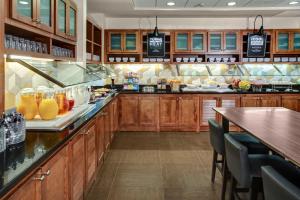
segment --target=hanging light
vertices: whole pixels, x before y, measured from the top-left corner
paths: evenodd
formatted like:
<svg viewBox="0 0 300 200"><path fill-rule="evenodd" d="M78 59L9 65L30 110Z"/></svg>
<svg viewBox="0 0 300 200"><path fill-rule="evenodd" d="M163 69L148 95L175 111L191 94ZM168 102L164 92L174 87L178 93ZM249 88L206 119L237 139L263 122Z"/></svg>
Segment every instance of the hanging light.
<svg viewBox="0 0 300 200"><path fill-rule="evenodd" d="M154 30L153 35L157 37L159 36L159 33L157 25L157 15L156 18L156 25Z"/></svg>

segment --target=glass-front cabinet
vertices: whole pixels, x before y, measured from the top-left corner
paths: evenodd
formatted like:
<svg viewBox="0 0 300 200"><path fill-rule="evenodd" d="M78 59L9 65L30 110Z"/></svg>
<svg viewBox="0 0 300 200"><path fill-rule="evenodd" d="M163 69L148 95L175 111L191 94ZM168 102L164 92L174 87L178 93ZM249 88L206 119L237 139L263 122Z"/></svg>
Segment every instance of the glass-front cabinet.
<svg viewBox="0 0 300 200"><path fill-rule="evenodd" d="M70 1L64 0L56 0L56 34L62 37L73 40L76 40L76 32L77 14L77 9L75 4Z"/></svg>
<svg viewBox="0 0 300 200"><path fill-rule="evenodd" d="M238 31L226 31L224 32L209 32L208 35L208 51L213 53L216 52L235 53L239 53L239 40L240 36Z"/></svg>
<svg viewBox="0 0 300 200"><path fill-rule="evenodd" d="M278 30L276 31L275 32L276 37L275 46L275 52L278 53L300 53L300 31L298 30Z"/></svg>
<svg viewBox="0 0 300 200"><path fill-rule="evenodd" d="M123 32L125 31L108 31L108 51L111 53L122 53L126 52L131 53L135 53L139 51L139 32L137 31Z"/></svg>
<svg viewBox="0 0 300 200"><path fill-rule="evenodd" d="M11 16L12 18L22 22L39 28L45 30L49 32L53 32L54 30L54 1L52 0L12 0L11 11Z"/></svg>
<svg viewBox="0 0 300 200"><path fill-rule="evenodd" d="M205 52L206 50L206 32L201 32L195 31L189 32L179 31L174 33L175 47L174 52L178 53L191 52Z"/></svg>

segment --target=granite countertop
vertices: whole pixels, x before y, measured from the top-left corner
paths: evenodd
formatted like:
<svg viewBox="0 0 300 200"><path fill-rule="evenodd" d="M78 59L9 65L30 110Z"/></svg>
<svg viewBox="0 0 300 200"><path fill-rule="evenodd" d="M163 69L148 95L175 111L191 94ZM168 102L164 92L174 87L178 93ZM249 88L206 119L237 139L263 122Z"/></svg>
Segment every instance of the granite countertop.
<svg viewBox="0 0 300 200"><path fill-rule="evenodd" d="M19 144L8 147L5 152L0 153L0 197L2 197L20 181L33 170L42 164L52 154L74 136L76 132L98 113L110 102L119 94L115 93L104 100L94 103L96 104L95 108L87 113L62 131L58 132L29 131L26 132L26 140Z"/></svg>

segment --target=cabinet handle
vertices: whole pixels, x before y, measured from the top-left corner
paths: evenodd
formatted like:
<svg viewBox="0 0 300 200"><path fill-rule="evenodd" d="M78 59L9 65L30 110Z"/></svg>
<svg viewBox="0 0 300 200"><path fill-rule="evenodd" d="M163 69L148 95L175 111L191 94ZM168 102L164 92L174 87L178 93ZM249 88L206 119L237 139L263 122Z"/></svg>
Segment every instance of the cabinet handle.
<svg viewBox="0 0 300 200"><path fill-rule="evenodd" d="M45 175L40 176L42 177L34 177L33 180L43 181L45 179Z"/></svg>
<svg viewBox="0 0 300 200"><path fill-rule="evenodd" d="M47 176L48 176L52 173L51 172L49 168L46 172L42 172L41 174Z"/></svg>

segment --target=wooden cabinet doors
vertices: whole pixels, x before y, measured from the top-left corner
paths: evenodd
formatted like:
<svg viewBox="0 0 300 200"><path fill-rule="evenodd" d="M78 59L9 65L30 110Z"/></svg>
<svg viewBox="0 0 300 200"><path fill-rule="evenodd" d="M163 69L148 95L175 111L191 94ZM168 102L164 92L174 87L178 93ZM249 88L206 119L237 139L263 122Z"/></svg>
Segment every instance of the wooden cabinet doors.
<svg viewBox="0 0 300 200"><path fill-rule="evenodd" d="M138 103L139 101L138 96L134 95L122 95L124 96L120 96L120 102L119 100L120 106L120 114L119 112L120 118L120 123L119 121L121 131L133 131L137 129L138 123Z"/></svg>
<svg viewBox="0 0 300 200"><path fill-rule="evenodd" d="M208 35L208 51L211 52L219 52L223 51L223 33L221 32L209 32Z"/></svg>
<svg viewBox="0 0 300 200"><path fill-rule="evenodd" d="M223 32L209 32L208 35L208 51L211 53L221 52L230 53L239 53L240 47L240 40L239 42L240 35L239 31L225 31Z"/></svg>
<svg viewBox="0 0 300 200"><path fill-rule="evenodd" d="M111 125L111 121L109 113L109 109L106 107L103 111L104 121L104 151L106 152L108 149L110 144L110 140L111 136L110 137Z"/></svg>
<svg viewBox="0 0 300 200"><path fill-rule="evenodd" d="M41 194L41 185L43 180L38 180L42 177L40 169L38 172L27 180L24 184L19 187L8 199L9 200L40 200L42 199Z"/></svg>
<svg viewBox="0 0 300 200"><path fill-rule="evenodd" d="M260 107L260 97L258 96L242 96L241 99L241 107Z"/></svg>
<svg viewBox="0 0 300 200"><path fill-rule="evenodd" d="M96 126L94 122L92 122L88 127L86 130L85 137L85 147L86 165L85 167L86 171L85 175L86 179L85 181L88 189L89 187L95 178L96 169L97 165L96 146Z"/></svg>
<svg viewBox="0 0 300 200"><path fill-rule="evenodd" d="M97 129L97 136L96 134L97 142L97 153L98 165L101 165L103 162L105 147L105 135L104 137L105 131L105 119L103 115L103 112L102 112L98 114L97 119L96 125Z"/></svg>
<svg viewBox="0 0 300 200"><path fill-rule="evenodd" d="M175 43L174 42L175 47L174 51L179 53L184 52L190 52L190 34L189 32L177 31L174 33Z"/></svg>
<svg viewBox="0 0 300 200"><path fill-rule="evenodd" d="M281 106L281 100L280 96L261 95L247 95L241 97L241 107L277 107Z"/></svg>
<svg viewBox="0 0 300 200"><path fill-rule="evenodd" d="M261 96L260 99L260 106L263 107L280 107L281 105L281 97L279 96L273 96L268 95L264 96Z"/></svg>
<svg viewBox="0 0 300 200"><path fill-rule="evenodd" d="M67 199L69 198L68 194L69 194L68 164L68 159L67 152L66 148L64 148L59 152L45 164L42 168L42 173L47 177L43 180L42 185L42 199L44 200L63 199Z"/></svg>
<svg viewBox="0 0 300 200"><path fill-rule="evenodd" d="M65 38L73 40L76 40L76 28L77 12L76 5L72 2L69 0L56 0L56 28L55 30L57 35L58 35Z"/></svg>
<svg viewBox="0 0 300 200"><path fill-rule="evenodd" d="M275 31L275 52L278 53L299 53L300 51L300 31L298 30L290 30L286 29L288 30L279 30Z"/></svg>
<svg viewBox="0 0 300 200"><path fill-rule="evenodd" d="M209 97L200 97L200 130L203 131L207 131L208 129L208 119L213 119L218 120L217 114L216 113L213 109L213 108L218 106L219 99L220 98L211 96L212 97L207 96Z"/></svg>
<svg viewBox="0 0 300 200"><path fill-rule="evenodd" d="M83 200L84 195L85 183L85 142L84 133L80 132L70 143L70 149L69 147L70 153L69 152L70 174L70 198L73 200Z"/></svg>
<svg viewBox="0 0 300 200"><path fill-rule="evenodd" d="M179 97L178 104L178 127L180 131L197 131L198 127L199 113L199 99L196 95L196 97L193 95L184 95Z"/></svg>
<svg viewBox="0 0 300 200"><path fill-rule="evenodd" d="M175 95L164 95L159 97L159 116L160 130L162 131L177 130L178 112L177 96Z"/></svg>
<svg viewBox="0 0 300 200"><path fill-rule="evenodd" d="M202 32L195 31L190 33L191 35L191 52L205 53L207 51L206 46L207 48L207 34L206 32Z"/></svg>
<svg viewBox="0 0 300 200"><path fill-rule="evenodd" d="M139 51L139 41L140 43L139 36L139 32L137 31L130 31L128 32L124 32L123 35L124 38L123 51L124 52L134 53Z"/></svg>
<svg viewBox="0 0 300 200"><path fill-rule="evenodd" d="M300 98L297 96L290 96L286 95L288 96L282 96L282 107L293 110L299 112L300 112Z"/></svg>
<svg viewBox="0 0 300 200"><path fill-rule="evenodd" d="M139 111L139 122L138 120L139 125L139 129L142 131L157 131L158 129L158 115L159 101L158 97L145 95L141 95L139 98L139 105L138 103Z"/></svg>
<svg viewBox="0 0 300 200"><path fill-rule="evenodd" d="M39 28L49 32L53 32L54 30L54 1L52 0L11 0L11 16L12 18L22 22Z"/></svg>
<svg viewBox="0 0 300 200"><path fill-rule="evenodd" d="M139 51L139 31L109 31L107 32L108 40L108 52L111 53L125 53L123 52L131 53L135 53Z"/></svg>
<svg viewBox="0 0 300 200"><path fill-rule="evenodd" d="M177 53L186 53L197 52L202 53L206 52L206 34L208 33L201 31L176 31L174 34L174 52Z"/></svg>

